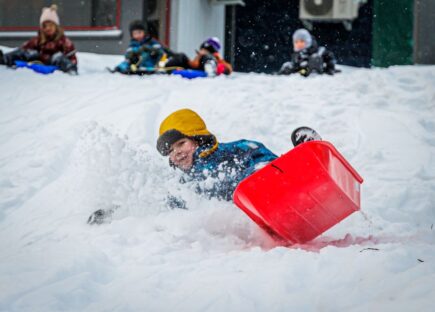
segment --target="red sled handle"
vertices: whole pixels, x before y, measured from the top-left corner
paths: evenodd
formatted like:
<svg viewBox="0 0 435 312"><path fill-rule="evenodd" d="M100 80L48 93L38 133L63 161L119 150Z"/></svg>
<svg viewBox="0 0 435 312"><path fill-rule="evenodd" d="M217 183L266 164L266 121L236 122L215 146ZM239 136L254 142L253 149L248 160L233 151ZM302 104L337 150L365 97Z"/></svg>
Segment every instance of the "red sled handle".
<svg viewBox="0 0 435 312"><path fill-rule="evenodd" d="M333 144L327 141L310 141L316 143L316 145L310 144L310 142L304 143L309 145L308 146L312 145L318 147L322 145L326 146L326 147L332 151L333 151L334 156L341 161L341 162L360 184L362 184L364 180L363 179L344 157L344 156L340 154ZM294 150L302 146L305 144L302 144L293 149Z"/></svg>

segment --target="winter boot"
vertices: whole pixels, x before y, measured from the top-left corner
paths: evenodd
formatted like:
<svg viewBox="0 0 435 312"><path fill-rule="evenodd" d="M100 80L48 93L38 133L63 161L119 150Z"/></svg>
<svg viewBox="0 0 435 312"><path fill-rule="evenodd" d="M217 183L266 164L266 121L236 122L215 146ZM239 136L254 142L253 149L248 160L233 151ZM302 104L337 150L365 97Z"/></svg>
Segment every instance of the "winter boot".
<svg viewBox="0 0 435 312"><path fill-rule="evenodd" d="M173 54L168 60L165 65L165 67L176 67L189 68L189 58L183 53L176 53L178 54Z"/></svg>
<svg viewBox="0 0 435 312"><path fill-rule="evenodd" d="M3 52L4 51L0 50L0 65L5 65L4 56Z"/></svg>
<svg viewBox="0 0 435 312"><path fill-rule="evenodd" d="M35 50L30 50L16 49L12 51L3 55L3 61L6 66L10 67L15 66L15 61L24 61L26 62L35 61L39 59L39 52Z"/></svg>
<svg viewBox="0 0 435 312"><path fill-rule="evenodd" d="M77 75L77 65L71 62L72 61L65 56L65 55L60 52L56 52L58 53L53 54L50 61L52 65L57 66L58 66L60 70L66 73L68 73L72 75Z"/></svg>
<svg viewBox="0 0 435 312"><path fill-rule="evenodd" d="M291 137L292 142L295 147L305 142L312 141L321 141L322 139L320 135L313 129L308 127L303 126L296 129L292 132Z"/></svg>
<svg viewBox="0 0 435 312"><path fill-rule="evenodd" d="M101 209L97 210L90 215L87 221L88 225L95 225L93 224L100 225L106 223L111 223L113 215L116 210L120 208L120 206L118 205L113 205L112 208L108 209Z"/></svg>

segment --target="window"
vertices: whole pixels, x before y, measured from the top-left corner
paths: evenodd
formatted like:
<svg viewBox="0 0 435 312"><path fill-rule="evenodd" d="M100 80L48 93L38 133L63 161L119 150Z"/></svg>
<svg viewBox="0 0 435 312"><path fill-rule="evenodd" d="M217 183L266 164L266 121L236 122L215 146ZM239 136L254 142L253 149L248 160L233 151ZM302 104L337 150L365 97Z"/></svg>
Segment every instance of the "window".
<svg viewBox="0 0 435 312"><path fill-rule="evenodd" d="M39 28L39 21L43 6L47 7L53 4L57 4L60 21L62 27L67 30L107 30L120 29L120 18L121 0L60 0L56 1L50 0L30 0L22 1L0 0L0 31L18 31L35 30Z"/></svg>

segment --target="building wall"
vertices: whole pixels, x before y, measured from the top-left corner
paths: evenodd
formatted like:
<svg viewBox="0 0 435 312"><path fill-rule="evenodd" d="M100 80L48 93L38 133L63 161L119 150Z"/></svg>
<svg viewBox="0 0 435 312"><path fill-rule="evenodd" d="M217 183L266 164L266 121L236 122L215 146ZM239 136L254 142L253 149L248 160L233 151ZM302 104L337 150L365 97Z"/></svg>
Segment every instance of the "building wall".
<svg viewBox="0 0 435 312"><path fill-rule="evenodd" d="M225 9L224 5L211 5L208 0L157 0L157 11L149 18L153 21L157 20L158 31L161 35L159 39L164 43L169 42L169 47L175 51L184 52L191 57L195 56L195 51L204 39L211 36L219 37L224 47ZM130 40L129 29L129 23L133 20L143 20L147 17L145 11L149 3L145 0L121 0L121 24L119 30L103 31L66 31L67 36L71 38L75 45L78 51L108 54L123 54L128 46ZM0 32L0 45L15 47L19 46L27 40L36 35L36 32L30 32L14 32L13 37L10 33L4 32ZM170 18L170 22L169 41L166 37L167 16ZM39 19L40 10L34 13L37 14ZM62 14L59 15L62 23ZM84 12L84 15L89 14L89 12Z"/></svg>
<svg viewBox="0 0 435 312"><path fill-rule="evenodd" d="M384 67L392 65L404 65L413 63L413 14L414 0L374 0L373 36L373 54L372 65L377 66Z"/></svg>
<svg viewBox="0 0 435 312"><path fill-rule="evenodd" d="M216 36L221 40L222 46L224 45L225 15L225 7L222 5L212 5L208 0L172 0L171 3L170 41L170 47L175 51L186 53L190 57L195 57L195 51L199 46L207 37Z"/></svg>
<svg viewBox="0 0 435 312"><path fill-rule="evenodd" d="M414 62L418 64L435 64L435 0L416 0L414 8Z"/></svg>

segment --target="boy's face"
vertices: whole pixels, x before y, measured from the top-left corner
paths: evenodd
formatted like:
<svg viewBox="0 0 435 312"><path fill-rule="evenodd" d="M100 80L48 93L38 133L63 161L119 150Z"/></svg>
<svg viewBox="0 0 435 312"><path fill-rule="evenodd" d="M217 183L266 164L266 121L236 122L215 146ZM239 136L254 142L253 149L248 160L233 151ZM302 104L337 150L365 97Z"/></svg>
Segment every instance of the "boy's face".
<svg viewBox="0 0 435 312"><path fill-rule="evenodd" d="M133 30L132 33L132 38L138 41L142 41L145 37L145 32L143 30L137 29L138 30Z"/></svg>
<svg viewBox="0 0 435 312"><path fill-rule="evenodd" d="M53 36L56 32L57 29L56 24L50 21L45 21L42 25L42 32L48 37L49 37Z"/></svg>
<svg viewBox="0 0 435 312"><path fill-rule="evenodd" d="M187 138L182 138L171 145L169 155L170 161L178 168L184 171L188 170L192 167L193 163L193 155L198 146L197 142L191 139Z"/></svg>
<svg viewBox="0 0 435 312"><path fill-rule="evenodd" d="M295 41L294 40L293 47L294 45L294 50L296 51L300 51L304 49L306 45L305 41L299 39Z"/></svg>

